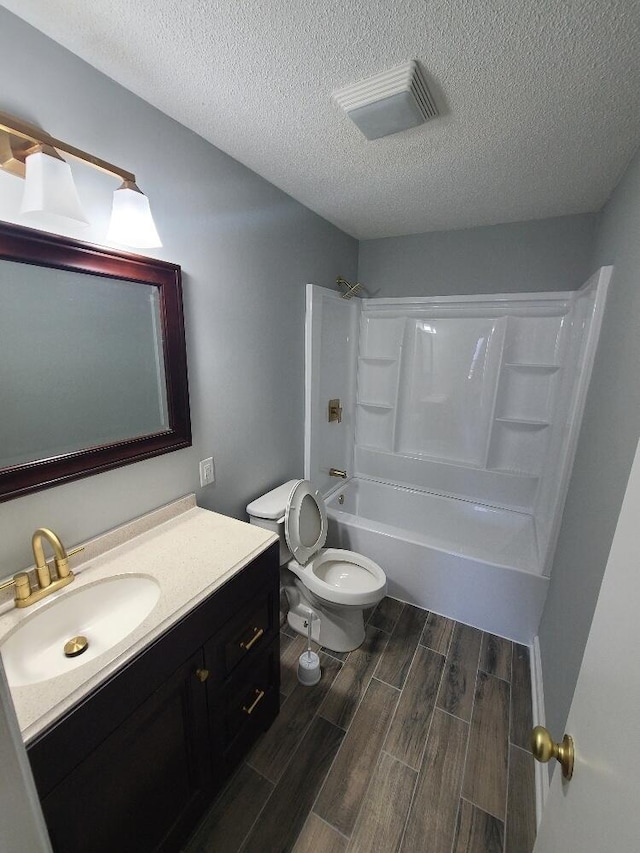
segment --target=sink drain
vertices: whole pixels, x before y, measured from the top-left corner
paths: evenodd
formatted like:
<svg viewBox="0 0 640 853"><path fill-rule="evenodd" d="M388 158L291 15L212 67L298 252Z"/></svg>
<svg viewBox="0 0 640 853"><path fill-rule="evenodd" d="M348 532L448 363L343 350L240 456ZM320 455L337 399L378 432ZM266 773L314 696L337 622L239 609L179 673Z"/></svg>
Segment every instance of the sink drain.
<svg viewBox="0 0 640 853"><path fill-rule="evenodd" d="M70 658L78 656L85 652L88 649L89 645L87 637L79 635L81 636L76 636L67 641L64 646L64 652L65 656Z"/></svg>

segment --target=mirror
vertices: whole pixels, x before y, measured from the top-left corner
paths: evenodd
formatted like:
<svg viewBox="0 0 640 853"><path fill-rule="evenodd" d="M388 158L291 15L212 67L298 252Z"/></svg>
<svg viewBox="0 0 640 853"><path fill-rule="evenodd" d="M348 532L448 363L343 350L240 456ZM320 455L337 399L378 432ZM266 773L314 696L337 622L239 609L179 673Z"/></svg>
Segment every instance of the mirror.
<svg viewBox="0 0 640 853"><path fill-rule="evenodd" d="M191 440L180 267L162 261L109 250L26 228L0 223L0 501L191 445Z"/></svg>

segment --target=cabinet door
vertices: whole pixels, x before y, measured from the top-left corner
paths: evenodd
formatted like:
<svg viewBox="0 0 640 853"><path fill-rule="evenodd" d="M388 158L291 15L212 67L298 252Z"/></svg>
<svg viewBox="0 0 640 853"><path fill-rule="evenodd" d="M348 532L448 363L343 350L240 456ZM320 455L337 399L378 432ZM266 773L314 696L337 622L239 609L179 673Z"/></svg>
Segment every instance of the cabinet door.
<svg viewBox="0 0 640 853"><path fill-rule="evenodd" d="M43 799L42 804L54 850L58 853L137 853L177 850L208 800L212 788L207 725L206 687L197 674L204 665L201 650L183 664L165 684L155 692L114 732L107 738L49 794Z"/></svg>

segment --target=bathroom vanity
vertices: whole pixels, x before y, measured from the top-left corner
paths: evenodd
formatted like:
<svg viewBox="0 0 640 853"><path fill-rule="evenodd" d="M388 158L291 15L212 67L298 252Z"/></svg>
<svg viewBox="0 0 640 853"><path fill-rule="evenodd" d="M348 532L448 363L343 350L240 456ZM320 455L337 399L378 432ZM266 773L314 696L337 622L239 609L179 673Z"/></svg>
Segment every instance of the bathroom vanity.
<svg viewBox="0 0 640 853"><path fill-rule="evenodd" d="M193 507L89 562L99 574L114 572L119 575L134 567L142 574L152 573L155 562L161 590L160 600L142 627L108 654L47 682L12 689L19 719L33 733L26 746L55 853L177 851L219 789L259 734L271 724L279 709L278 545L270 534L256 537L250 525ZM45 713L60 680L77 687ZM91 582L89 569L78 573L77 583ZM40 694L51 698L36 712L38 686ZM202 542L207 529L211 538ZM182 565L190 566L181 576Z"/></svg>

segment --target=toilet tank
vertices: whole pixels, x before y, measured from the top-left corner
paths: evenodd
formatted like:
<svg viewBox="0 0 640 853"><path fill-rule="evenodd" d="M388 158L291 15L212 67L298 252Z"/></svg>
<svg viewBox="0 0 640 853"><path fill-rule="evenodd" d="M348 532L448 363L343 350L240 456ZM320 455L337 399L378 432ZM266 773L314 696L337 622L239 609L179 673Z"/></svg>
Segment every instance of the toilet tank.
<svg viewBox="0 0 640 853"><path fill-rule="evenodd" d="M280 540L280 565L285 565L292 556L286 541L284 519L289 498L293 489L300 480L290 480L256 499L247 505L246 510L250 519L250 523L276 533Z"/></svg>

